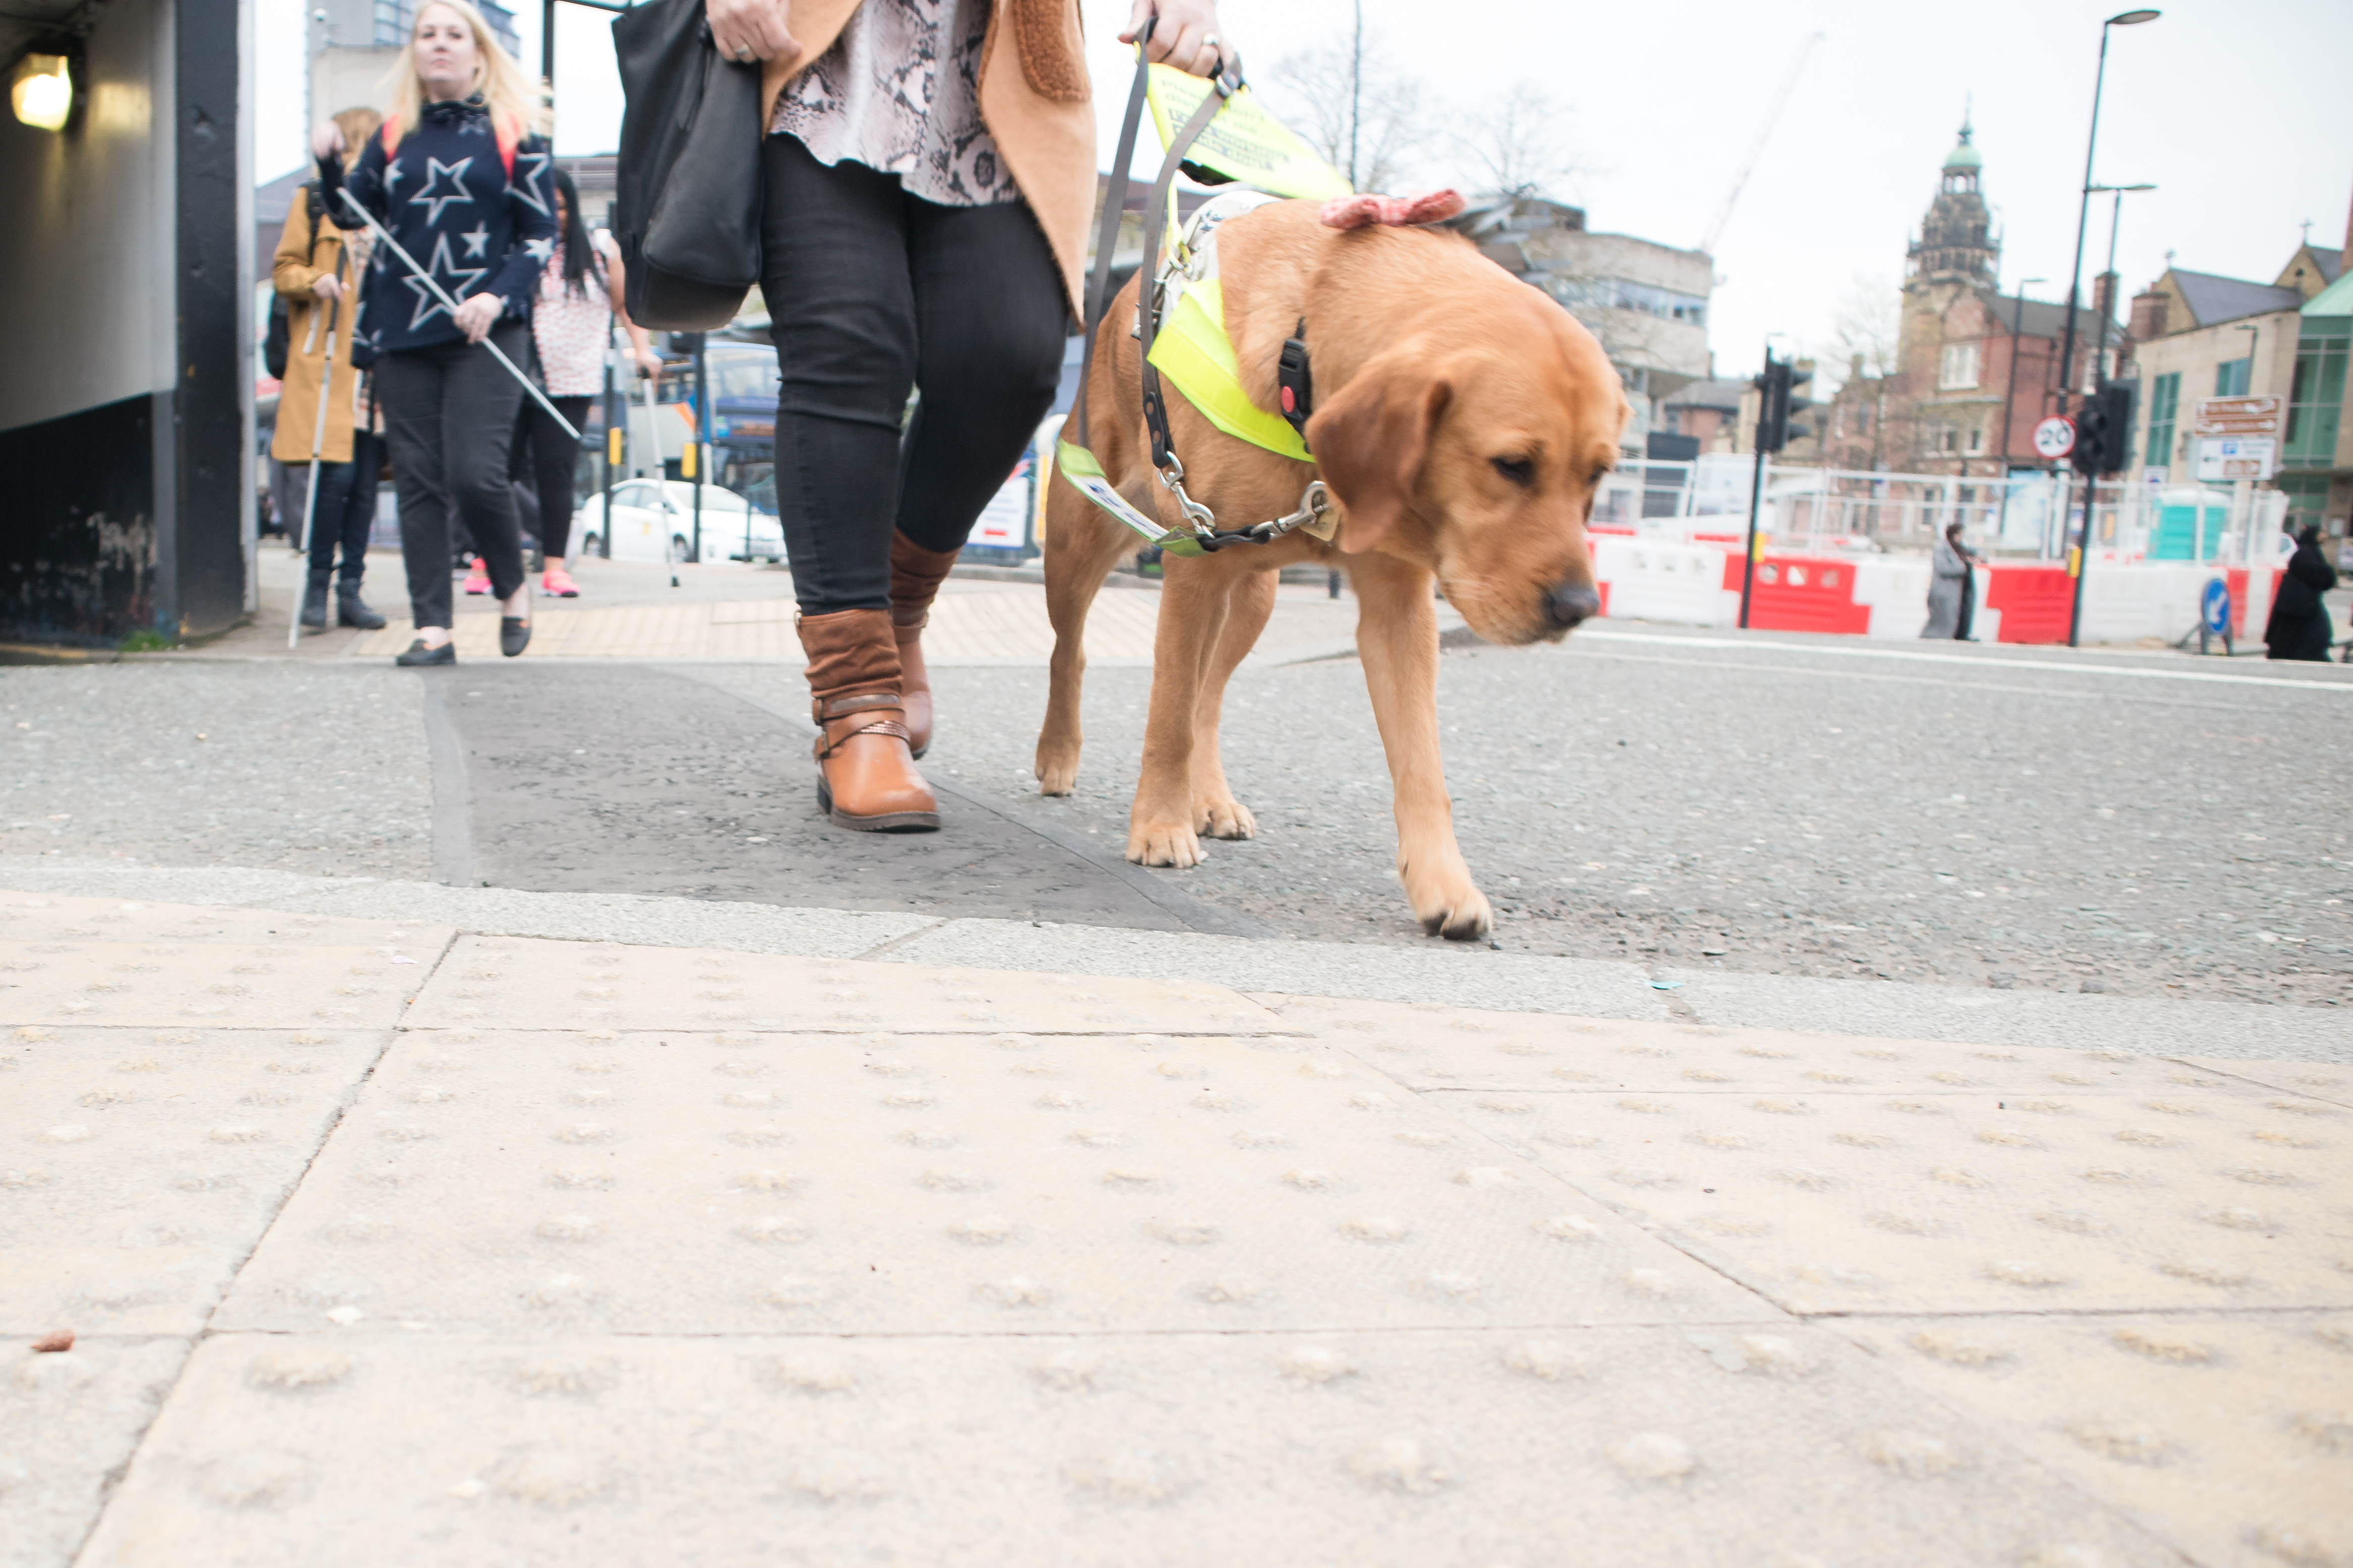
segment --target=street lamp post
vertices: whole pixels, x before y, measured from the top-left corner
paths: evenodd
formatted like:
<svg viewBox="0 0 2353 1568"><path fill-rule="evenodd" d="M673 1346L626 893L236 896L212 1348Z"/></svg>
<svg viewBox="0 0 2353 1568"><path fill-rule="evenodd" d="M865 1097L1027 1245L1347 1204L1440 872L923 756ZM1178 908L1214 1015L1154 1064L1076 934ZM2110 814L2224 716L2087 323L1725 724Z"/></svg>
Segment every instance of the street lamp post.
<svg viewBox="0 0 2353 1568"><path fill-rule="evenodd" d="M2094 192L2093 174L2099 110L2103 89L2109 28L2119 26L2137 26L2156 19L2162 14L2157 9L2126 10L2104 21L2103 26L2087 144L2085 170L2079 205L2078 233L2071 277L2063 346L2059 413L2067 413L2072 393L2072 373L2076 318L2079 307L2081 265L2086 235L2089 196Z"/></svg>
<svg viewBox="0 0 2353 1568"><path fill-rule="evenodd" d="M2090 192L2114 194L2110 243L2104 276L2114 277L2116 273L2116 255L2120 226L2122 195L2152 191L2157 188L2152 183L2122 185L2095 185L2088 187ZM2102 386L2110 379L2106 371L2106 340L2112 319L2115 301L2111 299L2109 310L2104 312L2099 324L2099 342L2095 350L2095 378Z"/></svg>

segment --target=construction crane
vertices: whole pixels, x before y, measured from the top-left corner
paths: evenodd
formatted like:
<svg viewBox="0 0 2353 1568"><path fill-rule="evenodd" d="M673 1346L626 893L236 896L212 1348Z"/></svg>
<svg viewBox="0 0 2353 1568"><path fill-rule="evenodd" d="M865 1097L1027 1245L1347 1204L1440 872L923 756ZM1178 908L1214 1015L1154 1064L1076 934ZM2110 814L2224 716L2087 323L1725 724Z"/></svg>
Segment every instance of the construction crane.
<svg viewBox="0 0 2353 1568"><path fill-rule="evenodd" d="M1746 160L1698 248L1712 257L1736 204L1799 81L1810 53L1827 36L1818 29L1803 41L1784 81L1760 127Z"/></svg>

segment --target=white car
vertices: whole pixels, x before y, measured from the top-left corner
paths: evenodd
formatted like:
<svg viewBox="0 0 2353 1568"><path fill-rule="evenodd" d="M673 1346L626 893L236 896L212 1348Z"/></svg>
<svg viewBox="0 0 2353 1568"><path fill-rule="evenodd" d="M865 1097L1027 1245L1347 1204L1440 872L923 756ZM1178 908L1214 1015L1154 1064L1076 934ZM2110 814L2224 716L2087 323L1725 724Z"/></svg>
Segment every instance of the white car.
<svg viewBox="0 0 2353 1568"><path fill-rule="evenodd" d="M677 563L694 558L694 486L691 481L640 479L622 481L612 488L611 559ZM702 486L702 560L783 560L785 552L780 523L776 516L750 506L743 496L715 485ZM578 510L575 526L583 555L602 555L606 532L604 494L589 497Z"/></svg>

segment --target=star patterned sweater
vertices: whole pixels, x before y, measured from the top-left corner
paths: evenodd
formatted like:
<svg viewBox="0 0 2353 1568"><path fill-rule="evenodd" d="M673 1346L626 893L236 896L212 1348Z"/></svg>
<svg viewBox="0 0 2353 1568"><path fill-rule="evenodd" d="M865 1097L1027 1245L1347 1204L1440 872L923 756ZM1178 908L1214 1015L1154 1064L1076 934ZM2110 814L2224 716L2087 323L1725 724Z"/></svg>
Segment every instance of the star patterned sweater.
<svg viewBox="0 0 2353 1568"><path fill-rule="evenodd" d="M556 241L550 151L543 138L527 134L515 144L511 179L489 114L480 98L430 103L388 156L381 135L372 137L348 175L335 158L320 160L321 192L342 227L364 227L343 204L337 188L344 186L451 296L461 301L484 291L505 300L507 318L529 321L533 289ZM380 353L421 348L462 339L448 310L389 247L378 245L364 291L355 344Z"/></svg>

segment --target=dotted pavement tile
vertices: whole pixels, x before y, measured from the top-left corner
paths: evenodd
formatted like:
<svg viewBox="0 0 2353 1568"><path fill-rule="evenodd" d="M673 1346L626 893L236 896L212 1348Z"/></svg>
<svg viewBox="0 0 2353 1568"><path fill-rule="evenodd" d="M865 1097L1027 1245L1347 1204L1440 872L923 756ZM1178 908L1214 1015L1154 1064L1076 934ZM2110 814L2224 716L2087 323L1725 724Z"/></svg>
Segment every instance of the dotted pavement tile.
<svg viewBox="0 0 2353 1568"><path fill-rule="evenodd" d="M2353 1110L2353 1069L2318 1065L2305 1061L2280 1061L2271 1062L2183 1058L2187 1064L2213 1073L2232 1075L2281 1091L2295 1099L2316 1099Z"/></svg>
<svg viewBox="0 0 2353 1568"><path fill-rule="evenodd" d="M1267 1010L1222 987L1205 984L950 969L675 948L465 936L435 973L406 1022L416 1028L862 1030L879 1027L927 1032L987 1033L1017 1028L1034 1033L1095 1033L1141 1029L1177 1033L1295 1033Z"/></svg>
<svg viewBox="0 0 2353 1568"><path fill-rule="evenodd" d="M1987 1320L1980 1322L1894 1319L1854 1326L1851 1333L1916 1387L1977 1418L2000 1425L2007 1437L2069 1481L2181 1547L2202 1564L2311 1568L2353 1562L2353 1315L2290 1313Z"/></svg>
<svg viewBox="0 0 2353 1568"><path fill-rule="evenodd" d="M415 922L373 921L235 907L46 895L0 889L0 938L31 942L94 939L114 942L295 944L342 946L390 945L427 962L442 951L455 933L451 928Z"/></svg>
<svg viewBox="0 0 2353 1568"><path fill-rule="evenodd" d="M1641 1328L1562 1333L1279 1334L1001 1338L525 1340L427 1336L218 1336L202 1346L79 1562L87 1568L189 1568L266 1561L368 1564L617 1562L785 1565L825 1563L1291 1565L1849 1563L2137 1568L2185 1563L2172 1549L1822 1331L1706 1331Z"/></svg>
<svg viewBox="0 0 2353 1568"><path fill-rule="evenodd" d="M388 1032L31 1027L0 1036L0 1329L4 1332L194 1333L297 1183L363 1077L391 1038Z"/></svg>
<svg viewBox="0 0 2353 1568"><path fill-rule="evenodd" d="M1482 1011L1438 1005L1253 994L1290 1025L1348 1049L1416 1089L1495 1089L1529 1092L1620 1089L1662 1092L1719 1089L1810 1094L1948 1093L1965 1088L2041 1093L2169 1092L2186 1083L2209 1090L2232 1081L2214 1075L2245 1064L2206 1064L2202 1072L2179 1062L2113 1050L2060 1050L1672 1023L1586 1019L1543 1014ZM2353 1074L2337 1073L2328 1081L2353 1082ZM2308 1064L2278 1064L2308 1075Z"/></svg>
<svg viewBox="0 0 2353 1568"><path fill-rule="evenodd" d="M35 1352L27 1338L0 1338L0 1568L66 1568L88 1535L108 1487L130 1461L134 1444L152 1421L188 1354L189 1342L180 1338L82 1340L66 1352Z"/></svg>
<svg viewBox="0 0 2353 1568"><path fill-rule="evenodd" d="M2156 1095L1799 1095L1715 1092L1566 1095L1449 1091L1436 1095L1491 1133L1796 1312L2129 1310L2169 1308L2353 1306L2353 1169L2343 1153L2353 1116L2323 1101L2242 1092L2218 1086Z"/></svg>
<svg viewBox="0 0 2353 1568"><path fill-rule="evenodd" d="M977 1331L1485 1326L1557 1322L1779 1320L1777 1310L1340 1053L1294 1037L947 1036L416 1031L399 1037L215 1319L216 1326L299 1331L332 1318L506 1332Z"/></svg>
<svg viewBox="0 0 2353 1568"><path fill-rule="evenodd" d="M277 1028L315 1026L389 1028L428 970L431 952L421 958L385 947L302 945L282 942L113 942L79 940L32 942L0 940L0 1015L21 1026L86 1024L136 1026L179 1026Z"/></svg>

